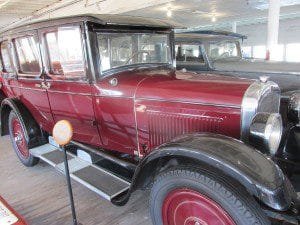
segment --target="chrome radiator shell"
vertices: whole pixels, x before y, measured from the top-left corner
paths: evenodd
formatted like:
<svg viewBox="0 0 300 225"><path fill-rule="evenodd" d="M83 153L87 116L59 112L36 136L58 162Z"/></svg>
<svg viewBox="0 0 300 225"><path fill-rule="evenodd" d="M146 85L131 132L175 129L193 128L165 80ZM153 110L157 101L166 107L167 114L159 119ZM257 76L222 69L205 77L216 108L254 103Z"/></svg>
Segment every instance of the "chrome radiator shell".
<svg viewBox="0 0 300 225"><path fill-rule="evenodd" d="M281 93L279 86L275 83L271 81L261 82L263 81L256 81L251 84L245 93L242 101L241 112L241 140L245 142L249 142L249 138L250 128L251 122L255 115L260 112L271 113L279 113Z"/></svg>

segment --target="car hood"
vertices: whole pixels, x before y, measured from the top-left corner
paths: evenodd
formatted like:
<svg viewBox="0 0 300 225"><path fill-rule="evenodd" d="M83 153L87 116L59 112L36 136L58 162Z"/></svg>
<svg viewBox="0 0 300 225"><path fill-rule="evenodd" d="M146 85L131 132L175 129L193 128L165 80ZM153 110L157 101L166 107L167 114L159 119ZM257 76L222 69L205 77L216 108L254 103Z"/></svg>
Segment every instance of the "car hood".
<svg viewBox="0 0 300 225"><path fill-rule="evenodd" d="M253 81L226 76L207 73L198 74L190 72L175 71L171 73L167 73L160 71L152 71L150 76L148 76L138 85L135 96L136 100L141 99L147 99L161 101L181 102L188 103L194 103L213 105L240 107L241 105L244 94Z"/></svg>
<svg viewBox="0 0 300 225"><path fill-rule="evenodd" d="M269 62L261 60L247 60L243 59L238 61L232 61L214 62L214 69L220 72L225 72L239 77L251 79L259 79L260 76L268 76L270 80L278 84L282 91L282 92L291 91L299 89L300 85L300 63L293 63L273 62L271 61Z"/></svg>
<svg viewBox="0 0 300 225"><path fill-rule="evenodd" d="M219 69L231 71L245 71L249 72L268 73L295 73L300 75L300 63L290 63L284 62L268 61L256 59L242 59L238 60L214 61L214 68Z"/></svg>

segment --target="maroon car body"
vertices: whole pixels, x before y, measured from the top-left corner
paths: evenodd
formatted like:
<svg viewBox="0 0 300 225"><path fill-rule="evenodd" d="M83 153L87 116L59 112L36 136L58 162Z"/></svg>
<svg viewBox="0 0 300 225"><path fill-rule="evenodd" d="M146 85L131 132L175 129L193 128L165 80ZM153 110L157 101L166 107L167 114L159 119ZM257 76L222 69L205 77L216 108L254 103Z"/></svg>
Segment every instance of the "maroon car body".
<svg viewBox="0 0 300 225"><path fill-rule="evenodd" d="M245 91L252 82L245 80L239 80L208 74L200 77L190 73L183 73L168 69L142 69L134 71L118 73L92 84L73 82L48 81L51 87L46 91L35 88L36 81L18 80L18 84L14 87L5 82L3 86L4 93L8 96L19 98L29 110L35 119L44 130L51 133L54 123L62 119L70 120L74 128L74 140L84 143L134 155L134 150L139 149L139 155L146 155L142 147L146 145L149 151L181 134L196 132L211 132L218 133L240 139L241 104ZM114 87L109 84L109 80L116 78L119 84ZM150 128L148 121L153 121Z"/></svg>
<svg viewBox="0 0 300 225"><path fill-rule="evenodd" d="M108 154L110 160L114 157L119 162L125 158L135 165L129 191L112 202L121 205L127 202L131 192L155 181L158 174L182 166L193 168L201 168L204 164L206 169L233 179L272 211L290 213L292 201L296 201L293 189L277 165L258 151L275 156L281 136L281 120L279 110L280 90L274 82L257 82L209 73L197 74L175 71L173 31L170 25L160 21L113 16L104 16L94 15L66 18L37 23L24 27L16 28L10 32L3 33L0 42L2 68L0 97L1 103L1 135L10 133L14 146L21 161L28 166L32 166L36 163L33 156L28 162L31 148L43 145L51 135L54 124L61 120L69 120L74 129L73 143L86 149L92 149L94 153ZM182 219L213 206L216 215L223 215L225 219L216 218L218 222L234 221L225 215L223 209L215 209L218 204L196 193L195 202L205 201L204 207L190 208L188 204L178 216ZM178 215L174 211L161 218L160 209L169 210L167 202L159 204L154 200L152 218L154 223L173 224L165 221ZM71 39L78 37L78 46L72 45L66 54L62 55L59 60L51 54L56 54L55 48L62 51L70 45L66 41L63 46L58 44L60 38L67 37L71 43L69 31L75 32ZM182 194L180 202L195 195L193 191L181 190L188 184L178 184L179 189L174 195L164 198L172 202L173 197ZM33 52L26 57L21 55L23 44ZM241 224L243 219L238 216L233 224ZM250 145L263 141L257 150ZM266 127L271 127L266 136ZM204 221L208 221L210 217L204 217ZM252 204L257 200L251 199ZM160 223L156 221L159 216Z"/></svg>

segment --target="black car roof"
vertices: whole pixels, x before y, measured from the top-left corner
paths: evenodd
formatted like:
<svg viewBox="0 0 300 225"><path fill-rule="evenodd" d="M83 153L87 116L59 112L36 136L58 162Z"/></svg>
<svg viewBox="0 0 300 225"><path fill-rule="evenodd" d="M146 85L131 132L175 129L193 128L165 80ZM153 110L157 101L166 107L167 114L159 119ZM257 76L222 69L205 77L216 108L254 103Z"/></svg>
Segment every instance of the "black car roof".
<svg viewBox="0 0 300 225"><path fill-rule="evenodd" d="M222 31L206 30L199 30L201 31L197 31L183 32L186 33L190 33L201 34L206 35L204 34L211 35L223 35L223 36L239 38L246 39L247 37L247 36L240 34L232 32L226 31Z"/></svg>
<svg viewBox="0 0 300 225"><path fill-rule="evenodd" d="M201 30L203 31L193 31L177 33L175 35L175 39L178 41L190 40L191 41L195 40L196 41L216 41L220 40L243 39L247 39L247 36L240 34L231 32L223 31Z"/></svg>
<svg viewBox="0 0 300 225"><path fill-rule="evenodd" d="M149 18L139 17L128 16L124 15L106 14L83 14L81 15L72 16L56 18L44 20L36 20L32 22L25 24L20 25L10 29L0 32L0 34L8 32L16 32L24 30L37 29L54 25L84 21L88 21L96 23L103 25L112 25L129 26L144 27L167 28L178 28L183 26L172 22L161 20Z"/></svg>

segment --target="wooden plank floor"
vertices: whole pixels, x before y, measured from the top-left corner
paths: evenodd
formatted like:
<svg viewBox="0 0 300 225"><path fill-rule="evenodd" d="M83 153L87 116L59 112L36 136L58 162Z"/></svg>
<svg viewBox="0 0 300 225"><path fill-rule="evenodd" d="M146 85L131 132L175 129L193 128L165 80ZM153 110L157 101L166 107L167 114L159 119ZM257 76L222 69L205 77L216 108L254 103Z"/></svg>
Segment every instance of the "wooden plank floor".
<svg viewBox="0 0 300 225"><path fill-rule="evenodd" d="M0 195L6 199L12 207L22 215L30 225L62 225L66 224L70 225L72 223L67 192L66 182L63 175L59 174L56 170L41 161L37 166L30 168L23 166L18 160L13 150L8 136L0 138ZM78 220L84 225L151 225L148 212L148 193L142 192L134 193L128 204L122 207L118 207L103 199L80 184L73 182L73 188L76 207Z"/></svg>

